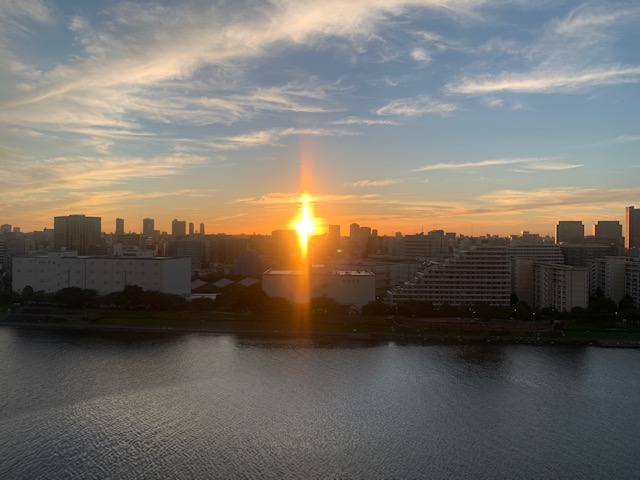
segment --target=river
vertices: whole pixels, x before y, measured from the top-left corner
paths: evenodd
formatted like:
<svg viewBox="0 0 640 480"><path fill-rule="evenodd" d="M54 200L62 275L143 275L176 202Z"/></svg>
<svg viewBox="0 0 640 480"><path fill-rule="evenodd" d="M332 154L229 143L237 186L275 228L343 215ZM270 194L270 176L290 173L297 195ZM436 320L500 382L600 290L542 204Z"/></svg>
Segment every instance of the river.
<svg viewBox="0 0 640 480"><path fill-rule="evenodd" d="M426 346L334 340L259 338L194 334L168 335L122 332L96 333L2 327L0 331L0 479L107 478L417 478L600 479L640 478L640 349L479 344Z"/></svg>

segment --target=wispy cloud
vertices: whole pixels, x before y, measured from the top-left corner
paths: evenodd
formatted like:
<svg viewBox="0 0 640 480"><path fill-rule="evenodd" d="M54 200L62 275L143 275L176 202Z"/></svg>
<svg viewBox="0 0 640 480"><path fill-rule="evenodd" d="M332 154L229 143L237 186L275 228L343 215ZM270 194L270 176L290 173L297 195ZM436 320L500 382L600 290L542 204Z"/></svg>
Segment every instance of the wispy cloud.
<svg viewBox="0 0 640 480"><path fill-rule="evenodd" d="M439 163L423 166L411 171L416 172L438 170L454 170L470 168L500 166L530 162L537 159L531 158L506 158L504 159L493 159L474 162L456 163Z"/></svg>
<svg viewBox="0 0 640 480"><path fill-rule="evenodd" d="M459 108L455 104L442 102L434 99L428 96L423 95L419 97L398 99L390 102L382 107L378 108L374 113L381 116L416 117L430 113L439 114L447 114L455 111Z"/></svg>
<svg viewBox="0 0 640 480"><path fill-rule="evenodd" d="M500 190L477 196L478 200L486 204L483 209L491 208L524 211L537 210L550 207L560 206L567 207L600 204L602 208L606 204L620 205L626 202L632 202L640 193L640 188L624 189L601 189L570 187L564 188L546 188L534 190Z"/></svg>
<svg viewBox="0 0 640 480"><path fill-rule="evenodd" d="M309 137L316 136L322 137L331 136L352 136L359 135L359 133L340 129L312 128L288 128L284 129L274 129L252 132L237 136L227 138L219 142L212 142L219 149L253 148L268 145L275 146L279 145L279 141L286 137L297 136L302 137L309 136Z"/></svg>
<svg viewBox="0 0 640 480"><path fill-rule="evenodd" d="M338 120L333 121L332 124L339 125L364 125L368 126L377 125L399 125L400 123L396 121L384 119L366 118L355 117L351 116L344 119Z"/></svg>
<svg viewBox="0 0 640 480"><path fill-rule="evenodd" d="M403 181L400 179L385 179L383 180L361 180L353 182L344 183L343 185L346 187L372 187L392 185L398 184Z"/></svg>
<svg viewBox="0 0 640 480"><path fill-rule="evenodd" d="M640 135L620 135L615 138L615 142L623 143L640 141Z"/></svg>
<svg viewBox="0 0 640 480"><path fill-rule="evenodd" d="M620 24L635 25L640 17L640 8L635 5L615 3L583 3L568 13L563 19L549 21L543 33L532 41L520 42L514 40L492 39L478 50L503 52L511 60L517 58L522 67L517 70L505 70L499 73L480 71L475 74L467 74L457 81L449 83L445 89L450 93L473 95L489 95L503 92L528 93L582 93L599 86L626 84L640 82L640 65L616 61L613 46L620 32L613 28ZM483 68L494 63L481 63Z"/></svg>
<svg viewBox="0 0 640 480"><path fill-rule="evenodd" d="M606 69L592 69L579 72L540 71L532 73L508 73L497 76L486 76L477 80L465 79L458 84L449 86L449 91L454 93L473 94L484 94L500 92L544 93L553 92L568 92L581 91L589 87L605 85L636 83L640 80L640 66L633 66L627 67L618 66Z"/></svg>
<svg viewBox="0 0 640 480"><path fill-rule="evenodd" d="M519 165L514 171L524 173L529 173L537 171L555 171L568 170L582 167L582 164L574 164L555 162L556 157L527 157L523 158L514 158L492 159L473 162L455 163L446 163L442 162L423 166L411 171L416 172L442 170L453 170L472 169L501 166L510 165Z"/></svg>

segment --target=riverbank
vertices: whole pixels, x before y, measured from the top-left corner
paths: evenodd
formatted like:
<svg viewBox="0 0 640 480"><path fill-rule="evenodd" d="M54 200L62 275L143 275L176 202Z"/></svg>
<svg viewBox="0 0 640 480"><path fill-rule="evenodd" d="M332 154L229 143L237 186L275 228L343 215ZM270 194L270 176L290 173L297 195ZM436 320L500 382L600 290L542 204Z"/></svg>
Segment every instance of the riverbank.
<svg viewBox="0 0 640 480"><path fill-rule="evenodd" d="M341 339L357 341L391 341L416 344L497 343L556 345L590 345L603 347L640 348L640 328L634 324L594 325L582 325L575 322L531 322L509 321L478 322L471 319L406 319L395 317L373 317L348 315L300 314L275 315L235 312L158 312L127 310L76 310L47 307L24 307L5 313L0 319L0 326L29 329L53 329L100 332L141 332L171 334L200 334L325 339Z"/></svg>

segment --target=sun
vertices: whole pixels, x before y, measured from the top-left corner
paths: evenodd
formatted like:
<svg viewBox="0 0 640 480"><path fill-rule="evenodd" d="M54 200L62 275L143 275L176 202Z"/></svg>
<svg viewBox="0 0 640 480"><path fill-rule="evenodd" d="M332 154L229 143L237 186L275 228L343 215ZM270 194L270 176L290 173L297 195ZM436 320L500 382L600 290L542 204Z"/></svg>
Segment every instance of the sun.
<svg viewBox="0 0 640 480"><path fill-rule="evenodd" d="M317 231L316 223L312 217L311 213L310 200L309 195L305 193L301 198L301 209L299 221L294 222L294 225L299 238L301 253L303 258L307 258L308 248L308 238Z"/></svg>

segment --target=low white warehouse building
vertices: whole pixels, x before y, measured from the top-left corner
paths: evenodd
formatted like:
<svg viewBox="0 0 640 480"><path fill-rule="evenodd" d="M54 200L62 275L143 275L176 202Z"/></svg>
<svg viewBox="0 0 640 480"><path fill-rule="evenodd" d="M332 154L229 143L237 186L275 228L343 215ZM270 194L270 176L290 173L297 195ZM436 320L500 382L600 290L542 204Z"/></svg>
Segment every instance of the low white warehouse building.
<svg viewBox="0 0 640 480"><path fill-rule="evenodd" d="M272 297L282 297L295 304L308 304L312 298L326 296L341 304L352 305L359 308L375 299L375 275L367 270L331 270L312 268L309 272L301 270L288 270L270 269L263 274L262 287L266 294Z"/></svg>
<svg viewBox="0 0 640 480"><path fill-rule="evenodd" d="M76 252L63 251L61 252L51 252L42 256L22 256L13 258L13 290L20 292L26 286L30 286L36 291L53 293L68 287L76 287L95 290L100 294L122 291L126 285L136 285L146 290L183 295L189 295L191 290L191 257L162 257L142 256L134 257L112 256L78 256Z"/></svg>

